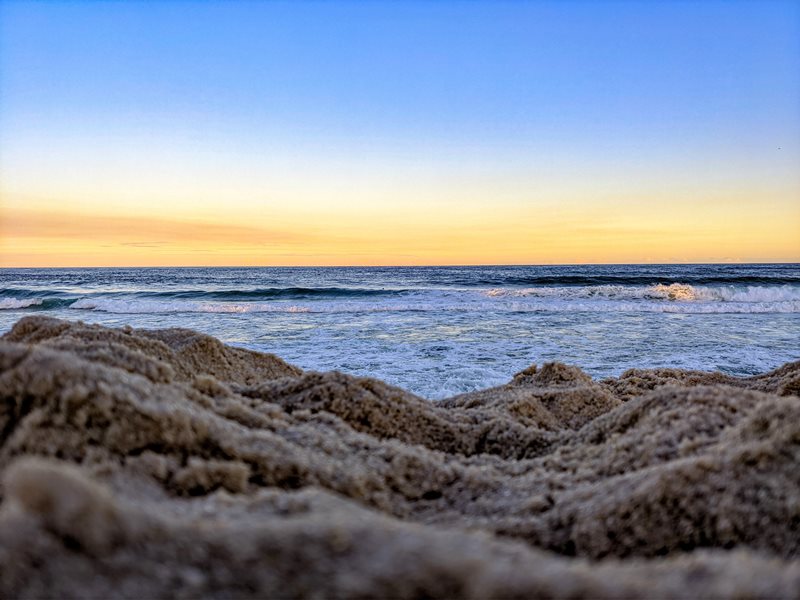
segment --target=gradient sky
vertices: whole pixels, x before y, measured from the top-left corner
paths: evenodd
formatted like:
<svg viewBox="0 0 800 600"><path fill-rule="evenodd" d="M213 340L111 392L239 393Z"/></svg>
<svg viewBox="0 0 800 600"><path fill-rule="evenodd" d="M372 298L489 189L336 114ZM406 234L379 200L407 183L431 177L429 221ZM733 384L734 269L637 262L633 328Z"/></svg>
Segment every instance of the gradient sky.
<svg viewBox="0 0 800 600"><path fill-rule="evenodd" d="M0 266L183 265L476 264L514 263L800 261L800 3L796 2L120 2L14 2L0 2Z"/></svg>

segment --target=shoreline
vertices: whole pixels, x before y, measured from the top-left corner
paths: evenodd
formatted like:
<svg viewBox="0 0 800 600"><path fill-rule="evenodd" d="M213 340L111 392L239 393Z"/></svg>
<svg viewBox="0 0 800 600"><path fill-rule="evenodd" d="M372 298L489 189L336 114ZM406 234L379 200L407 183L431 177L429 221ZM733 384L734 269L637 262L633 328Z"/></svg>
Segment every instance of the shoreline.
<svg viewBox="0 0 800 600"><path fill-rule="evenodd" d="M377 380L336 373L304 372L277 357L224 345L214 338L186 330L115 329L36 316L23 318L0 339L0 395L3 401L0 456L0 556L5 567L0 582L2 596L223 596L560 597L797 596L800 570L800 361L750 378L672 369L634 369L618 377L595 381L576 367L551 363L522 370L507 384L431 402Z"/></svg>

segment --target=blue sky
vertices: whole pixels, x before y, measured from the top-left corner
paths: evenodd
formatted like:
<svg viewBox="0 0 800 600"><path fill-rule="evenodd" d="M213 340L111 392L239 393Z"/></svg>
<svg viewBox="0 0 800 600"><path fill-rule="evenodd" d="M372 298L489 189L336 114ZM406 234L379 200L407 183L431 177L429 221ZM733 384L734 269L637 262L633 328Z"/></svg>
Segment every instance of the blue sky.
<svg viewBox="0 0 800 600"><path fill-rule="evenodd" d="M365 136L391 140L426 136L457 142L477 135L480 139L529 142L536 134L561 139L613 132L616 138L636 140L650 131L674 139L722 130L748 136L775 135L800 121L797 106L800 83L800 12L796 2L254 2L12 2L5 3L2 14L3 88L7 110L26 118L66 113L82 124L101 115L133 126L151 123L162 128L159 118L182 117L197 125L247 127L252 123L291 131L342 138Z"/></svg>
<svg viewBox="0 0 800 600"><path fill-rule="evenodd" d="M195 190L187 180L204 179L205 189L226 190L209 172L243 183L217 203L242 204L243 215L254 202L269 203L267 191L284 190L279 200L314 209L316 191L301 185L308 177L344 194L327 200L348 204L344 195L381 200L380 179L397 183L408 196L428 197L433 205L452 204L477 185L487 193L487 210L498 202L550 205L562 198L583 194L586 206L602 206L609 196L575 189L577 179L592 179L596 187L654 203L665 202L658 190L674 187L677 203L701 198L704 191L749 190L751 202L765 202L792 220L791 200L800 187L800 2L15 2L0 5L0 161L6 197L95 207L100 201L124 213L134 201L125 195L147 176L174 195L182 208ZM140 206L163 207L164 195L146 186L140 189ZM115 173L120 190L102 178ZM212 197L201 202L213 214Z"/></svg>

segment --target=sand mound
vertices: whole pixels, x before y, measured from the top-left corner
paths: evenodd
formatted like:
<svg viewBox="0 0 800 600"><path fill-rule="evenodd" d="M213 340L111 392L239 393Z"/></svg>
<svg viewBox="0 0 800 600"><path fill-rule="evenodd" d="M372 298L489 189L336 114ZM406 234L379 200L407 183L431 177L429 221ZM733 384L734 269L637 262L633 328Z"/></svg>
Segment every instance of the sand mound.
<svg viewBox="0 0 800 600"><path fill-rule="evenodd" d="M46 318L25 318L0 340L0 594L5 597L79 596L102 597L218 596L417 597L564 597L677 596L800 597L800 362L749 380L677 370L629 371L618 379L596 382L576 368L554 363L525 370L506 385L432 403L379 381L334 373L305 373L273 356L227 347L215 339L185 330L116 330Z"/></svg>
<svg viewBox="0 0 800 600"><path fill-rule="evenodd" d="M92 362L120 368L155 381L191 380L200 375L207 375L229 383L249 383L302 374L301 370L274 356L226 346L215 338L185 329L148 330L112 329L42 317L21 319L2 339L6 341L37 345L66 351Z"/></svg>

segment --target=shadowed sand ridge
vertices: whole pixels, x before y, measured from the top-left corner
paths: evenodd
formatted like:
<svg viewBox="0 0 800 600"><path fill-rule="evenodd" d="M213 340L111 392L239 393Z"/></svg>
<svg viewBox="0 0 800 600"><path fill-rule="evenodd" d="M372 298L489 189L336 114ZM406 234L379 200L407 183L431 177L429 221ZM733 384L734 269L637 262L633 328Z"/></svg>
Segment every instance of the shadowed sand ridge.
<svg viewBox="0 0 800 600"><path fill-rule="evenodd" d="M797 597L800 590L800 361L750 379L668 369L628 371L619 378L597 382L575 367L552 363L520 372L509 384L432 403L379 381L336 373L305 373L273 356L229 347L212 338L186 330L121 330L28 316L0 339L0 592L4 597L79 596L456 596L469 597L770 596Z"/></svg>

